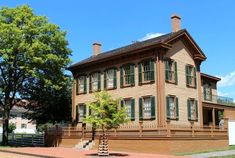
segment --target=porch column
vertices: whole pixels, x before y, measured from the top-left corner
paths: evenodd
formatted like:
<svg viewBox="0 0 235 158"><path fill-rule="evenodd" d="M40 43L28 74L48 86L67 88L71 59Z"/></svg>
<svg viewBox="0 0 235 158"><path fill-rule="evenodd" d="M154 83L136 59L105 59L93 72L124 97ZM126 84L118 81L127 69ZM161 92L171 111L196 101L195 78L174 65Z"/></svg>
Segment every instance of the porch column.
<svg viewBox="0 0 235 158"><path fill-rule="evenodd" d="M202 97L201 82L201 76L200 69L201 61L197 61L196 63L197 67L197 81L198 97L198 108L200 120L200 126L203 126L203 112Z"/></svg>
<svg viewBox="0 0 235 158"><path fill-rule="evenodd" d="M75 120L76 115L75 112L75 104L76 90L76 81L74 78L72 85L73 83L72 88L72 115L71 113L72 117L72 120Z"/></svg>
<svg viewBox="0 0 235 158"><path fill-rule="evenodd" d="M212 111L212 123L214 124L212 124L214 128L215 126L215 108L213 108Z"/></svg>
<svg viewBox="0 0 235 158"><path fill-rule="evenodd" d="M156 78L157 84L157 104L158 124L160 126L166 125L166 116L165 99L165 77L163 56L165 51L164 49L159 49L157 53L157 62L156 66L157 80Z"/></svg>

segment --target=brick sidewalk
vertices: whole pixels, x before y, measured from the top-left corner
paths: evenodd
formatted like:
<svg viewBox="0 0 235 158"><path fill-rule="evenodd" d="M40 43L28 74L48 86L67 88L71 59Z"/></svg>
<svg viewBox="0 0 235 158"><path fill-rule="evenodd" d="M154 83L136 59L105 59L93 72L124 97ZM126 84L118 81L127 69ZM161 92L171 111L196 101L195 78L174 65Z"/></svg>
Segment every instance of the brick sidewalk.
<svg viewBox="0 0 235 158"><path fill-rule="evenodd" d="M57 158L82 158L80 157L94 158L99 157L95 155L97 151L78 151L77 149L71 148L66 148L60 147L48 148L30 147L27 147L23 148L0 148L0 157L9 158ZM111 155L110 157L133 158L181 158L185 158L187 157L179 156L164 155L156 154L150 154L138 153L118 152L114 152L110 151Z"/></svg>

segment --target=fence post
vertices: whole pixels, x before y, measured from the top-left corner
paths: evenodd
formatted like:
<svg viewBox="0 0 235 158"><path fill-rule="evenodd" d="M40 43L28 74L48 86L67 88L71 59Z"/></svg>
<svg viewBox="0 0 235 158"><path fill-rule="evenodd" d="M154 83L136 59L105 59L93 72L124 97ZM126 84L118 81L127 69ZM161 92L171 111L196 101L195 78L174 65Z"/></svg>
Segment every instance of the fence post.
<svg viewBox="0 0 235 158"><path fill-rule="evenodd" d="M70 127L71 129L71 124L69 124L68 131L68 136L70 136L70 129L71 131Z"/></svg>
<svg viewBox="0 0 235 158"><path fill-rule="evenodd" d="M167 121L167 127L166 125L167 131L167 137L171 137L171 130L170 121Z"/></svg>
<svg viewBox="0 0 235 158"><path fill-rule="evenodd" d="M213 125L210 125L211 129L211 137L214 137L213 130Z"/></svg>
<svg viewBox="0 0 235 158"><path fill-rule="evenodd" d="M139 137L142 137L143 135L143 122L139 122Z"/></svg>
<svg viewBox="0 0 235 158"><path fill-rule="evenodd" d="M193 122L191 125L192 135L192 137L195 137L194 124Z"/></svg>

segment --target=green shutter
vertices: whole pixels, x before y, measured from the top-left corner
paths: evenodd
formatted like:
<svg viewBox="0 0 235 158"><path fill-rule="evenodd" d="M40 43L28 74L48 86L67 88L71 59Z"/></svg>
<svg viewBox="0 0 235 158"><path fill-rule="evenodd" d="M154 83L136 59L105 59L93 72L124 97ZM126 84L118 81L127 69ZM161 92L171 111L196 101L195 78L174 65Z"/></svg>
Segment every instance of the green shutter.
<svg viewBox="0 0 235 158"><path fill-rule="evenodd" d="M122 89L123 85L124 78L123 73L123 66L121 66L120 69L120 86Z"/></svg>
<svg viewBox="0 0 235 158"><path fill-rule="evenodd" d="M78 113L78 105L76 105L76 109L75 120L77 124L79 120Z"/></svg>
<svg viewBox="0 0 235 158"><path fill-rule="evenodd" d="M113 71L114 71L114 77L113 84L113 88L117 88L117 69L115 67Z"/></svg>
<svg viewBox="0 0 235 158"><path fill-rule="evenodd" d="M189 73L189 66L187 64L185 67L185 71L186 81L186 85L189 85L189 77L188 79Z"/></svg>
<svg viewBox="0 0 235 158"><path fill-rule="evenodd" d="M179 120L179 108L178 97L176 97L176 119Z"/></svg>
<svg viewBox="0 0 235 158"><path fill-rule="evenodd" d="M168 62L170 61L166 60L164 61L165 65L165 80L168 81L169 79L169 74L168 76L169 68L169 63Z"/></svg>
<svg viewBox="0 0 235 158"><path fill-rule="evenodd" d="M130 65L131 77L131 85L135 85L135 65Z"/></svg>
<svg viewBox="0 0 235 158"><path fill-rule="evenodd" d="M131 120L134 121L135 119L135 99L131 99Z"/></svg>
<svg viewBox="0 0 235 158"><path fill-rule="evenodd" d="M206 88L207 84L204 84L203 87L204 100L208 99L206 97L207 93L206 95L206 90L207 86Z"/></svg>
<svg viewBox="0 0 235 158"><path fill-rule="evenodd" d="M84 118L86 118L86 105L85 104L81 105L83 106L84 112Z"/></svg>
<svg viewBox="0 0 235 158"><path fill-rule="evenodd" d="M167 115L167 119L171 119L170 112L169 98L169 96L167 96L166 99L166 107Z"/></svg>
<svg viewBox="0 0 235 158"><path fill-rule="evenodd" d="M197 71L195 66L194 69L194 78L195 84L195 88L197 88L197 77L196 73Z"/></svg>
<svg viewBox="0 0 235 158"><path fill-rule="evenodd" d="M92 77L90 73L89 78L89 91L91 94L92 90Z"/></svg>
<svg viewBox="0 0 235 158"><path fill-rule="evenodd" d="M210 101L212 101L212 89L211 84L209 88L210 88Z"/></svg>
<svg viewBox="0 0 235 158"><path fill-rule="evenodd" d="M188 98L187 102L187 106L188 114L188 120L191 120L191 111L190 100Z"/></svg>
<svg viewBox="0 0 235 158"><path fill-rule="evenodd" d="M196 120L198 120L198 101L196 99L195 104L196 116Z"/></svg>
<svg viewBox="0 0 235 158"><path fill-rule="evenodd" d="M177 62L175 60L174 64L175 68L175 83L178 84L178 77L177 66Z"/></svg>
<svg viewBox="0 0 235 158"><path fill-rule="evenodd" d="M124 105L124 100L121 100L120 103L122 109Z"/></svg>
<svg viewBox="0 0 235 158"><path fill-rule="evenodd" d="M101 89L101 73L98 73L98 91L102 90Z"/></svg>
<svg viewBox="0 0 235 158"><path fill-rule="evenodd" d="M143 104L143 99L141 98L139 98L139 120L143 120L143 107L142 102Z"/></svg>
<svg viewBox="0 0 235 158"><path fill-rule="evenodd" d="M142 82L142 64L140 62L138 65L138 76L139 84L143 83Z"/></svg>
<svg viewBox="0 0 235 158"><path fill-rule="evenodd" d="M155 119L155 96L151 96L151 119Z"/></svg>
<svg viewBox="0 0 235 158"><path fill-rule="evenodd" d="M106 91L107 87L107 71L104 71L104 88Z"/></svg>
<svg viewBox="0 0 235 158"><path fill-rule="evenodd" d="M86 95L87 91L87 76L84 76L84 92Z"/></svg>
<svg viewBox="0 0 235 158"><path fill-rule="evenodd" d="M90 107L89 108L89 117L91 115L92 111Z"/></svg>
<svg viewBox="0 0 235 158"><path fill-rule="evenodd" d="M78 89L79 85L78 80L78 78L76 78L76 95L78 95L79 94Z"/></svg>
<svg viewBox="0 0 235 158"><path fill-rule="evenodd" d="M155 80L154 71L155 70L154 67L154 61L152 60L150 60L150 80L154 81Z"/></svg>

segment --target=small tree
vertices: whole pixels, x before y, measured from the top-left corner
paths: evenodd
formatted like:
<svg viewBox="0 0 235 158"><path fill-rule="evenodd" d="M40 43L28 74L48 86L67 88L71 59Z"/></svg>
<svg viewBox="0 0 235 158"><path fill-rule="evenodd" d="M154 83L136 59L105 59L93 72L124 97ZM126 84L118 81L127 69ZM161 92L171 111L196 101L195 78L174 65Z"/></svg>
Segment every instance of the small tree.
<svg viewBox="0 0 235 158"><path fill-rule="evenodd" d="M114 99L105 91L101 91L103 92L95 93L95 101L90 103L85 104L89 107L90 113L90 115L85 118L84 122L91 124L93 129L94 130L98 128L102 129L102 133L101 142L104 142L106 138L106 131L110 130L111 129L117 129L120 125L129 121L125 108L120 107L120 99ZM100 146L98 152L98 153L102 153ZM94 139L94 135L93 133L93 137ZM105 154L108 154L108 150L107 153ZM101 145L100 143L99 146Z"/></svg>
<svg viewBox="0 0 235 158"><path fill-rule="evenodd" d="M12 132L16 129L16 125L14 123L10 123L8 127L8 133L14 133Z"/></svg>

